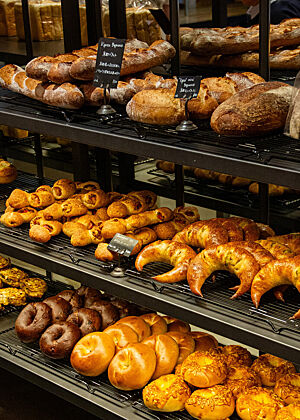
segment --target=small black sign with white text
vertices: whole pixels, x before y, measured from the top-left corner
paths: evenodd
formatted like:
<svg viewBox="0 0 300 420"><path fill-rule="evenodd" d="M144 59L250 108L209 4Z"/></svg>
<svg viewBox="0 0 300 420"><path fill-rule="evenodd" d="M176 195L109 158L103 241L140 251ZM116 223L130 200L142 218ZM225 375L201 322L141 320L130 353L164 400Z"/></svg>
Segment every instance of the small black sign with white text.
<svg viewBox="0 0 300 420"><path fill-rule="evenodd" d="M98 46L97 58L93 84L95 86L103 88L103 87L116 88L119 80L126 39L122 39L100 38Z"/></svg>
<svg viewBox="0 0 300 420"><path fill-rule="evenodd" d="M108 245L107 249L110 251L115 252L123 256L128 257L132 254L131 253L138 242L138 240L132 238L118 233L116 234L115 234L113 238Z"/></svg>
<svg viewBox="0 0 300 420"><path fill-rule="evenodd" d="M177 88L175 94L175 98L188 99L196 98L198 94L200 87L201 77L199 76L180 76L182 77L178 77Z"/></svg>

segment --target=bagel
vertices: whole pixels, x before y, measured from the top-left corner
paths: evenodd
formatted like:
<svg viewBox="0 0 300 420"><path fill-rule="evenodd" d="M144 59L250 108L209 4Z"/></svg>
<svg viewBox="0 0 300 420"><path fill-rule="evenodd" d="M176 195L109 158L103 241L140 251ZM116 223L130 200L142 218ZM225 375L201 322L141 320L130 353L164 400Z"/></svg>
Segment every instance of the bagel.
<svg viewBox="0 0 300 420"><path fill-rule="evenodd" d="M79 340L73 349L70 360L72 367L79 373L85 376L89 376L93 377L99 375L105 371L115 354L115 345L112 338L107 334L103 332L93 332L86 335Z"/></svg>
<svg viewBox="0 0 300 420"><path fill-rule="evenodd" d="M167 412L171 412L183 410L186 402L191 395L191 391L187 384L185 383L183 379L173 374L165 375L152 382L143 389L143 399L145 406L151 410L158 411Z"/></svg>
<svg viewBox="0 0 300 420"><path fill-rule="evenodd" d="M282 377L277 381L275 386L274 391L279 397L283 399L286 404L290 404L294 403L298 401L300 402L300 373L291 373L293 374L288 374Z"/></svg>
<svg viewBox="0 0 300 420"><path fill-rule="evenodd" d="M136 332L131 328L127 325L123 324L116 324L118 325L113 325L105 329L104 332L110 336L113 340L115 344L116 348L116 352L120 351L121 349L125 347L129 344L137 343L138 341L138 336Z"/></svg>
<svg viewBox="0 0 300 420"><path fill-rule="evenodd" d="M300 418L300 400L298 400L298 402L293 403L285 407L278 410L275 420L299 420Z"/></svg>
<svg viewBox="0 0 300 420"><path fill-rule="evenodd" d="M221 348L223 353L226 357L226 362L228 367L239 365L237 366L246 366L250 367L252 363L252 359L251 354L247 349L241 346L237 345L228 345Z"/></svg>
<svg viewBox="0 0 300 420"><path fill-rule="evenodd" d="M184 380L190 384L199 388L206 388L211 387L218 384L223 383L226 378L227 373L226 358L223 354L219 354L216 352L202 352L198 351L191 354L183 361L181 369L181 374Z"/></svg>
<svg viewBox="0 0 300 420"><path fill-rule="evenodd" d="M281 377L291 373L296 373L295 366L291 362L270 354L263 354L256 359L252 364L252 368L260 377L263 385L266 386L273 387L276 383Z"/></svg>
<svg viewBox="0 0 300 420"><path fill-rule="evenodd" d="M284 408L284 403L275 393L268 389L260 387L253 387L246 390L238 396L236 403L236 409L237 413L242 420L264 419L265 420L274 420L279 409Z"/></svg>
<svg viewBox="0 0 300 420"><path fill-rule="evenodd" d="M259 376L253 371L249 367L243 366L234 366L228 368L228 372L226 380L224 383L232 392L234 397L237 398L239 394L245 391L245 390L254 386L261 386L261 381Z"/></svg>
<svg viewBox="0 0 300 420"><path fill-rule="evenodd" d="M150 336L151 332L149 325L140 317L134 316L127 316L129 317L122 318L115 323L114 325L116 326L122 324L126 325L133 329L136 333L138 337L138 341L140 342L144 340L146 338Z"/></svg>
<svg viewBox="0 0 300 420"><path fill-rule="evenodd" d="M157 334L149 337L144 340L143 343L151 347L155 351L156 357L156 367L152 377L153 380L158 378L161 376L169 374L173 371L177 363L179 355L179 347L177 343L174 339L169 336L165 334Z"/></svg>
<svg viewBox="0 0 300 420"><path fill-rule="evenodd" d="M195 331L189 333L189 334L195 341L195 351L207 351L213 348L217 348L218 346L218 341L211 335L205 332Z"/></svg>
<svg viewBox="0 0 300 420"><path fill-rule="evenodd" d="M156 334L162 334L166 333L168 329L166 321L165 318L160 316L155 313L148 313L140 316L149 326L151 331L151 335Z"/></svg>
<svg viewBox="0 0 300 420"><path fill-rule="evenodd" d="M229 389L222 385L216 385L212 387L204 389L199 389L193 392L190 398L186 401L185 407L189 414L193 417L198 419L209 420L219 420L226 419L233 414L235 407L235 401L231 392Z"/></svg>
<svg viewBox="0 0 300 420"><path fill-rule="evenodd" d="M175 340L179 347L179 356L177 362L177 364L181 364L190 354L194 352L195 346L195 342L193 338L188 335L188 334L175 331L172 331L165 333Z"/></svg>
<svg viewBox="0 0 300 420"><path fill-rule="evenodd" d="M142 343L138 343L134 344L131 344L122 349L115 355L110 364L108 370L108 377L111 384L115 387L119 389L128 391L143 388L151 378L154 373L156 365L156 356L154 350Z"/></svg>
<svg viewBox="0 0 300 420"><path fill-rule="evenodd" d="M136 259L135 266L138 271L142 271L145 265L152 262L164 262L174 266L172 270L160 275L154 276L153 279L163 283L173 283L186 280L188 267L189 263L196 255L195 251L187 245L169 240L163 241L156 241L146 246L138 255Z"/></svg>
<svg viewBox="0 0 300 420"><path fill-rule="evenodd" d="M167 331L176 331L184 333L190 332L191 329L189 324L185 322L178 319L174 318L170 316L163 316L163 318L167 324Z"/></svg>

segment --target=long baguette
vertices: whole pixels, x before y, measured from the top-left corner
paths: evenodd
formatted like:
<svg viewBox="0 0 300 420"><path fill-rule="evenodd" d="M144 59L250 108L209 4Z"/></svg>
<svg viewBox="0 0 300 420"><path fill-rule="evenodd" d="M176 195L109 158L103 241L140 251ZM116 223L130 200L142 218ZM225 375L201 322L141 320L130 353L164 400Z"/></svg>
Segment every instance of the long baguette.
<svg viewBox="0 0 300 420"><path fill-rule="evenodd" d="M125 234L126 232L130 231L154 224L164 222L171 220L173 216L173 212L169 208L164 207L149 211L139 214L130 216L126 219L117 218L106 221L103 224L102 233L103 237L107 239L111 239L117 233Z"/></svg>
<svg viewBox="0 0 300 420"><path fill-rule="evenodd" d="M3 87L13 91L38 100L49 105L71 109L78 109L82 107L84 103L84 96L78 87L69 83L58 85L50 83L44 83L26 76L25 70L13 64L8 64L0 69L0 85Z"/></svg>
<svg viewBox="0 0 300 420"><path fill-rule="evenodd" d="M104 89L97 87L93 86L92 83L85 83L80 85L80 88L83 93L85 100L85 104L91 106L101 106L104 101ZM120 104L126 104L132 97L135 93L134 87L130 84L125 82L119 81L117 89L110 89L110 100Z"/></svg>

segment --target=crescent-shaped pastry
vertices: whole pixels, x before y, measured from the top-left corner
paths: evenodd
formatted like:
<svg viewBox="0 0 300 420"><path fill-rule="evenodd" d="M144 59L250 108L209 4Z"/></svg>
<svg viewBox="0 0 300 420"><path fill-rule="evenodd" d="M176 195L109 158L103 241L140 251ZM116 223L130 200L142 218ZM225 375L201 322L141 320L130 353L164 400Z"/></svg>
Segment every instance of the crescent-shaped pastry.
<svg viewBox="0 0 300 420"><path fill-rule="evenodd" d="M168 240L165 241L157 241L145 247L139 254L136 259L135 266L138 271L142 271L143 267L150 262L163 262L168 263L174 266L173 269L163 274L152 277L157 281L165 283L172 283L187 279L186 278L189 263L196 255L195 251L187 245Z"/></svg>

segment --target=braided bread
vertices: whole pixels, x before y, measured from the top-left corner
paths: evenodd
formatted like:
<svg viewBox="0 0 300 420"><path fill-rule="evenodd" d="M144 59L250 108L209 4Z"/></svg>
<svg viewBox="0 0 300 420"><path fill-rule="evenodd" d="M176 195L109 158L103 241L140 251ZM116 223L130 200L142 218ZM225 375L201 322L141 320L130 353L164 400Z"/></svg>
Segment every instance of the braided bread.
<svg viewBox="0 0 300 420"><path fill-rule="evenodd" d="M145 247L139 254L136 259L135 266L138 271L142 271L143 267L150 262L159 262L159 261L168 263L174 266L173 269L166 273L152 277L157 281L165 283L172 283L187 279L186 278L189 262L197 255L189 246L168 240L165 241L157 241Z"/></svg>

